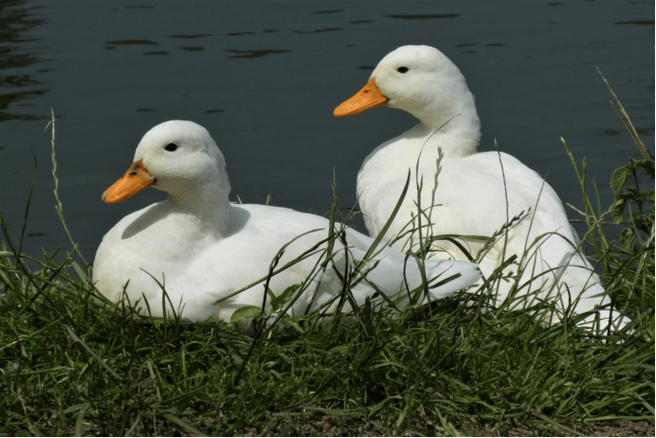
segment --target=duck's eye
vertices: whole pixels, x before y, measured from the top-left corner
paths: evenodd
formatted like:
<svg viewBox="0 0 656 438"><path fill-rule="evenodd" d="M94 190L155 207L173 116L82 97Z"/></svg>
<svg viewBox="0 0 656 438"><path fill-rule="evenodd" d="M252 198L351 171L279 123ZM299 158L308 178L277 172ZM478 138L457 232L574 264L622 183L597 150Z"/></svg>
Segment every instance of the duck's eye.
<svg viewBox="0 0 656 438"><path fill-rule="evenodd" d="M397 71L400 73L406 73L409 69L409 68L405 66L402 66L397 69Z"/></svg>
<svg viewBox="0 0 656 438"><path fill-rule="evenodd" d="M166 151L172 152L176 150L178 146L176 144L172 143L169 143L165 148Z"/></svg>

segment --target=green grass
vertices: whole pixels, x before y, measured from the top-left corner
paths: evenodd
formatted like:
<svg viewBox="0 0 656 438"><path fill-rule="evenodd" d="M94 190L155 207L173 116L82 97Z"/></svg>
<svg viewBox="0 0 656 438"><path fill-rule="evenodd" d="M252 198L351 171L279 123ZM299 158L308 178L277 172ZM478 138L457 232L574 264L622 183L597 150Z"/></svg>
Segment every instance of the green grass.
<svg viewBox="0 0 656 438"><path fill-rule="evenodd" d="M106 303L90 282L90 270L75 247L67 253L29 255L21 254L23 232L13 239L0 215L5 240L0 256L0 366L0 435L158 435L321 434L328 430L309 426L320 423L342 427L346 434L454 434L471 429L472 422L502 434L509 423L522 425L530 433L578 434L623 420L654 422L654 264L653 197L628 197L618 225L636 235L631 245L610 238L617 230L617 205L603 207L586 193L585 169L572 158L585 197L582 218L589 228L585 240L616 306L633 318L629 333L593 336L575 327L571 318L550 326L541 325L539 315L522 312L483 312L454 297L421 308L405 309L392 319L388 310L365 306L348 329L318 330L302 324L251 337L236 333L226 324L191 324L178 320L152 320L135 314L123 305ZM626 178L617 195L631 193L631 178ZM63 223L63 207L57 196L57 208ZM651 210L651 227L643 226ZM53 142L53 173L57 181Z"/></svg>

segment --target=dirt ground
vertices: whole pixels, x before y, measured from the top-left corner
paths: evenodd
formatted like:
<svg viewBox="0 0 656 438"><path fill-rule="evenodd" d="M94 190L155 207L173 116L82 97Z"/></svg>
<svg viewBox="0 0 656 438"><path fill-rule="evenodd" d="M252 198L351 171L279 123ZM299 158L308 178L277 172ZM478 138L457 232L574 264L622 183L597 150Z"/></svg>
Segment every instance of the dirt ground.
<svg viewBox="0 0 656 438"><path fill-rule="evenodd" d="M269 430L260 430L248 428L243 432L247 436L260 436L264 431L264 436L360 436L364 437L383 436L453 436L455 432L459 436L487 437L504 436L602 436L610 437L643 436L655 437L654 421L628 421L601 423L591 426L576 424L566 425L571 431L555 431L547 425L539 428L530 428L512 420L508 420L501 424L493 427L471 420L465 421L461 427L453 429L422 423L410 424L409 429L401 430L392 426L385 426L367 419L351 417L317 416L303 419L283 419Z"/></svg>

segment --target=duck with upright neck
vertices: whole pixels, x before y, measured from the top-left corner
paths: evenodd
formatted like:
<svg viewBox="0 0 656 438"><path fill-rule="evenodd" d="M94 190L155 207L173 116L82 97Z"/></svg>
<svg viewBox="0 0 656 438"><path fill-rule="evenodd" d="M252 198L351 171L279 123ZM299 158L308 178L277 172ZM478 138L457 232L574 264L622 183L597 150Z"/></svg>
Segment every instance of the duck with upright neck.
<svg viewBox="0 0 656 438"><path fill-rule="evenodd" d="M357 177L357 195L369 234L376 236L382 230L402 194L409 171L412 182L399 210L385 236L392 246L401 250L417 251L430 244L430 256L440 259L468 260L470 255L477 258L484 276L489 277L502 266L503 274L493 286L495 306L507 299L514 300L509 308L525 308L538 301L553 300L557 303L556 319L568 309L587 315L579 325L607 329L611 321L622 327L627 322L609 309L610 300L586 257L580 252L578 236L570 224L559 197L543 178L512 156L502 152L476 152L481 136L481 126L473 96L462 73L442 52L430 46L403 46L386 55L373 71L367 84L355 95L333 110L336 117L353 115L374 107L383 106L404 110L419 119L420 123L405 133L382 144L366 157ZM488 243L479 236L494 238ZM461 237L444 239L444 235ZM514 262L504 266L514 256ZM597 314L596 307L604 307Z"/></svg>
<svg viewBox="0 0 656 438"><path fill-rule="evenodd" d="M343 279L350 279L350 298L343 303L345 312L380 291L391 297L423 286L421 262L390 248L382 247L369 251L375 241L367 236L329 221L322 217L273 206L232 204L229 200L230 187L224 157L207 130L194 122L174 120L156 126L146 133L136 149L134 163L125 174L101 196L107 204L125 200L148 186L167 192L168 199L143 208L123 218L105 235L97 251L93 268L93 279L98 290L112 301L124 300L141 312L155 317L178 316L196 322L209 319L230 321L236 309L246 306L270 307L271 299L265 288L278 295L293 285L301 285L298 296L290 300L287 313L297 315L317 309L329 314L337 307L343 289ZM428 281L423 301L443 298L474 283L481 278L476 264L458 261L430 261L425 263L425 274ZM251 322L238 326L245 331L250 331Z"/></svg>

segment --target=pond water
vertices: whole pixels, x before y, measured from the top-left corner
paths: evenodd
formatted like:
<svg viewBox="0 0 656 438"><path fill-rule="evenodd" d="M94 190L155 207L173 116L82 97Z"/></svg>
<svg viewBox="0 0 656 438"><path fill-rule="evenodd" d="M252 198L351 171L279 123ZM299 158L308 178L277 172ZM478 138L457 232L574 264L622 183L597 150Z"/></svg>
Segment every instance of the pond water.
<svg viewBox="0 0 656 438"><path fill-rule="evenodd" d="M439 48L461 68L476 99L484 133L479 150L493 150L495 138L501 148L545 176L564 201L581 207L581 193L559 137L564 137L577 159L587 158L589 179L597 181L605 207L612 199L608 183L612 170L638 154L608 102L612 97L594 67L598 65L616 91L652 153L654 148L654 1L421 1L313 1L186 2L156 1L39 1L3 0L0 4L0 208L12 235L19 236L36 158L36 179L23 248L29 254L71 248L55 213L50 160L50 130L44 131L53 107L56 117L56 144L60 193L68 226L90 262L103 235L123 216L166 195L150 189L121 204L104 205L99 195L128 168L140 137L154 125L169 119L190 119L208 128L226 157L235 201L262 202L271 194L273 204L324 215L331 207L333 174L341 207L354 205L356 174L365 156L377 145L416 124L412 116L382 107L344 120L331 117L333 108L360 89L379 60L390 51L404 44L427 44Z"/></svg>

